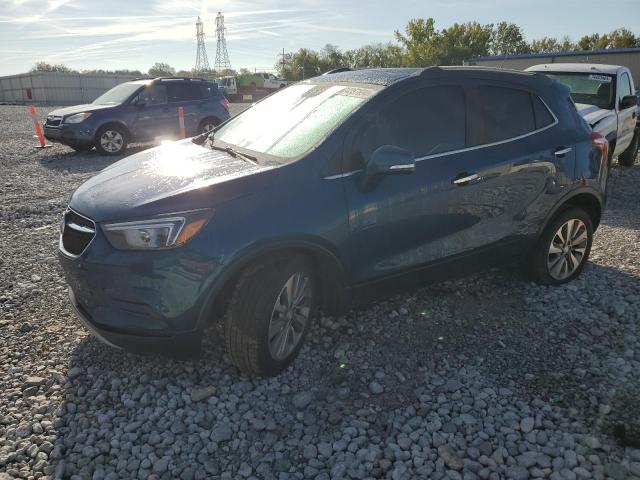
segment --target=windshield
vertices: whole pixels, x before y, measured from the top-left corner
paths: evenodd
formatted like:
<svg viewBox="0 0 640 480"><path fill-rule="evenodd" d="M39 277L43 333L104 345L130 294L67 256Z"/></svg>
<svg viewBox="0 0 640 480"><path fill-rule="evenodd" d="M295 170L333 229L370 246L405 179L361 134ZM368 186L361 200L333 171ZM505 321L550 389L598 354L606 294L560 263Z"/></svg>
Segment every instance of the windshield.
<svg viewBox="0 0 640 480"><path fill-rule="evenodd" d="M609 109L613 108L614 102L615 86L614 76L605 74L581 73L545 73L549 77L560 82L569 87L571 96L574 102L578 103L594 105L600 108Z"/></svg>
<svg viewBox="0 0 640 480"><path fill-rule="evenodd" d="M215 133L215 139L239 147L285 159L300 156L316 145L370 97L376 90L364 87L356 87L328 84L314 84L309 83L294 85L278 92L260 102L222 127Z"/></svg>
<svg viewBox="0 0 640 480"><path fill-rule="evenodd" d="M112 88L96 99L91 103L99 105L114 105L123 103L134 93L141 88L142 84L132 83L123 83Z"/></svg>

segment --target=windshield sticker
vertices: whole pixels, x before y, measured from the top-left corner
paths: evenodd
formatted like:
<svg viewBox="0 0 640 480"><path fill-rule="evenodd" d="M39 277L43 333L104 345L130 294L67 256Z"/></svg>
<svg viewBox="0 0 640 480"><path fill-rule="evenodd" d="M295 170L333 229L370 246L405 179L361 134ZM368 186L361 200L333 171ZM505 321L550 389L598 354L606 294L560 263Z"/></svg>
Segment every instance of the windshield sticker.
<svg viewBox="0 0 640 480"><path fill-rule="evenodd" d="M610 76L594 74L592 74L587 77L591 80L596 81L608 83L610 83L612 79L611 78Z"/></svg>

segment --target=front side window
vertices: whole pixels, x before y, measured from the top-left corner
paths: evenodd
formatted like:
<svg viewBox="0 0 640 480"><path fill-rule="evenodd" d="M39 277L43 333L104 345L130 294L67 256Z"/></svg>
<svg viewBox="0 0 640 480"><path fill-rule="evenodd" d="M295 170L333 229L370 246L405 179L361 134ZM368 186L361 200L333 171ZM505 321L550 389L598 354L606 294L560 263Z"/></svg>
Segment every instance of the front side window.
<svg viewBox="0 0 640 480"><path fill-rule="evenodd" d="M478 100L481 108L482 124L484 131L483 144L489 144L513 138L535 131L536 126L532 102L529 92L521 90L496 86L485 85L478 88Z"/></svg>
<svg viewBox="0 0 640 480"><path fill-rule="evenodd" d="M348 86L323 83L319 84L306 83L296 85L273 94L233 119L216 131L215 139L236 146L282 159L297 157L309 151L338 126L352 113L362 105L377 90L363 86Z"/></svg>
<svg viewBox="0 0 640 480"><path fill-rule="evenodd" d="M353 142L345 159L344 172L362 169L376 149L384 145L393 145L407 150L417 158L465 148L466 128L466 109L463 88L456 86L432 86L408 93L392 101L378 112L356 131Z"/></svg>
<svg viewBox="0 0 640 480"><path fill-rule="evenodd" d="M615 95L614 87L616 78L612 75L596 73L572 73L563 72L561 73L544 73L549 77L567 86L570 90L571 96L576 103L594 105L604 109L611 109L613 106Z"/></svg>
<svg viewBox="0 0 640 480"><path fill-rule="evenodd" d="M620 86L621 90L620 94L620 98L623 98L625 96L632 95L631 86L629 76L626 72L621 75L620 79L621 83Z"/></svg>
<svg viewBox="0 0 640 480"><path fill-rule="evenodd" d="M165 85L159 84L155 84L146 87L140 92L138 101L148 106L161 105L167 104L167 89Z"/></svg>

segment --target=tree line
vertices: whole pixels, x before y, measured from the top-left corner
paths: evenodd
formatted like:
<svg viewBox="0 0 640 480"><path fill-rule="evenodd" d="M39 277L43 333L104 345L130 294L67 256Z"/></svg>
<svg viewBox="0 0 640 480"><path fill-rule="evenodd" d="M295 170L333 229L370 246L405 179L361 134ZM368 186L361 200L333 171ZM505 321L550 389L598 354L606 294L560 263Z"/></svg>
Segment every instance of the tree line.
<svg viewBox="0 0 640 480"><path fill-rule="evenodd" d="M606 34L585 35L575 42L566 36L560 39L553 37L545 37L527 42L521 28L513 23L501 22L497 24L481 24L477 22L457 23L447 28L437 29L433 18L410 20L403 32L395 31L395 43L373 44L350 50L342 51L334 45L328 44L319 51L305 48L285 55L284 60L274 65L280 76L288 80L298 80L318 75L335 68L347 67L352 68L377 67L422 67L434 65L461 65L464 61L478 56L499 55L511 55L533 53L555 53L565 51L581 51L640 47L640 36L636 36L627 28L620 28Z"/></svg>
<svg viewBox="0 0 640 480"><path fill-rule="evenodd" d="M378 67L423 67L433 65L460 65L463 61L477 56L537 53L554 53L564 51L582 51L640 47L640 36L636 36L627 28L619 28L608 33L585 35L575 42L567 36L561 38L547 37L526 41L522 29L514 23L481 24L477 22L456 23L447 28L437 29L433 18L410 20L403 31L394 31L395 42L365 45L359 48L344 51L329 43L319 51L302 47L296 52L285 54L283 60L278 62L275 67L280 78L295 81L321 74L332 69L343 67L355 68ZM154 77L174 76L216 78L222 76L250 73L248 69L217 71L177 70L166 63L156 62L145 74L139 70L84 70L80 73L107 73ZM39 61L30 71L79 72L64 65L54 65Z"/></svg>

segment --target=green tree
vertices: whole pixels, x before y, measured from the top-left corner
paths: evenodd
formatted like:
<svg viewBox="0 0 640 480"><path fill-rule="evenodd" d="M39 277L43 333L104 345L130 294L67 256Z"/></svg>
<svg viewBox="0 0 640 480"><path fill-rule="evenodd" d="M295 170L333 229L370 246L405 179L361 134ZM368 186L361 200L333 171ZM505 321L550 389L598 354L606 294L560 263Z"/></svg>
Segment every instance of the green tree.
<svg viewBox="0 0 640 480"><path fill-rule="evenodd" d="M469 22L462 24L456 24L441 31L437 49L438 57L436 65L461 65L464 60L476 56L480 56L489 54L493 35L493 24L482 25L477 22Z"/></svg>
<svg viewBox="0 0 640 480"><path fill-rule="evenodd" d="M396 44L388 43L386 44L371 44L355 49L346 51L343 55L344 59L344 66L355 69L360 68L387 68L400 67L404 65L404 52L402 48Z"/></svg>
<svg viewBox="0 0 640 480"><path fill-rule="evenodd" d="M609 41L608 48L631 48L640 47L640 36L636 37L631 31L625 28L620 28L615 30L614 30L607 35Z"/></svg>
<svg viewBox="0 0 640 480"><path fill-rule="evenodd" d="M539 39L534 39L529 45L531 53L549 53L573 51L577 49L577 45L573 43L569 37L565 36L560 41L553 37L543 37Z"/></svg>
<svg viewBox="0 0 640 480"><path fill-rule="evenodd" d="M405 66L425 66L439 64L439 32L436 32L434 18L423 19L411 19L405 28L404 34L398 31L394 32L397 40L404 48Z"/></svg>
<svg viewBox="0 0 640 480"><path fill-rule="evenodd" d="M166 63L156 62L148 71L148 75L151 77L170 77L176 75L176 70L172 67Z"/></svg>
<svg viewBox="0 0 640 480"><path fill-rule="evenodd" d="M520 27L513 23L508 23L503 21L497 24L492 33L490 52L493 55L511 55L528 53L530 50Z"/></svg>
<svg viewBox="0 0 640 480"><path fill-rule="evenodd" d="M67 66L63 64L50 64L44 61L40 61L35 64L30 70L32 72L52 72L73 73L77 73L77 71L72 69Z"/></svg>

